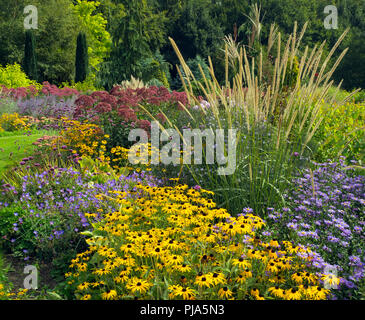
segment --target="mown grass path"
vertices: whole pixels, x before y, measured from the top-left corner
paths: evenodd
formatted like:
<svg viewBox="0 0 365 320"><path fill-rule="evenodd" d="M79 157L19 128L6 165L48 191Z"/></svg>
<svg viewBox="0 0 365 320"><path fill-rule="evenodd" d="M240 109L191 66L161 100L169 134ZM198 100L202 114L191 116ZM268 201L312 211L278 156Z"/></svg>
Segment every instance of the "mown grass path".
<svg viewBox="0 0 365 320"><path fill-rule="evenodd" d="M14 135L4 136L0 136L0 176L8 169L17 164L25 157L31 155L34 148L33 144L36 140L45 135L50 133L46 131L37 131L29 135L20 133L15 133Z"/></svg>

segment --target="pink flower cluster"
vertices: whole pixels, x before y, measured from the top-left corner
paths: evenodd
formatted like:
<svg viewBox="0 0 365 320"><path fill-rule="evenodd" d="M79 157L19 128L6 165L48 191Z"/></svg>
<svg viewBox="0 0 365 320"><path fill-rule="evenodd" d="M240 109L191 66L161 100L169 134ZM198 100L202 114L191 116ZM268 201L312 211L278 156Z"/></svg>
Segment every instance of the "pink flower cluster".
<svg viewBox="0 0 365 320"><path fill-rule="evenodd" d="M76 95L77 97L79 94L79 92L75 89L70 88L66 87L62 88L59 88L55 85L51 85L51 84L47 82L43 82L43 86L41 90L41 92L45 95L52 95L60 97L64 97Z"/></svg>
<svg viewBox="0 0 365 320"><path fill-rule="evenodd" d="M131 122L137 122L142 126L146 126L146 123L138 121L137 112L139 111L138 104L147 104L159 106L165 103L181 108L180 103L186 105L188 101L186 94L183 92L178 92L174 91L170 93L167 88L153 86L148 88L132 89L124 89L119 86L114 86L110 93L103 91L98 91L94 92L90 95L81 95L75 102L77 106L74 116L77 118L82 117L86 117L92 120L98 119L100 115L113 112L118 114L122 121ZM164 121L163 116L159 114L159 118Z"/></svg>
<svg viewBox="0 0 365 320"><path fill-rule="evenodd" d="M48 95L46 96L52 95L60 97L67 97L75 95L78 96L80 93L75 89L64 87L66 88L59 88L55 85L52 85L48 82L43 82L42 87L40 90L34 85L26 87L10 88L5 87L4 85L0 85L0 92L1 96L6 97L10 97L16 100L21 99L34 97L38 95Z"/></svg>
<svg viewBox="0 0 365 320"><path fill-rule="evenodd" d="M163 87L158 87L154 86L147 88L146 87L137 89L124 89L119 86L114 86L110 93L118 98L121 104L127 104L132 107L137 107L138 103L144 102L150 104L159 106L163 103L168 103L179 104L179 102L185 105L187 104L187 95L183 92L178 92L174 91L170 93L167 88Z"/></svg>

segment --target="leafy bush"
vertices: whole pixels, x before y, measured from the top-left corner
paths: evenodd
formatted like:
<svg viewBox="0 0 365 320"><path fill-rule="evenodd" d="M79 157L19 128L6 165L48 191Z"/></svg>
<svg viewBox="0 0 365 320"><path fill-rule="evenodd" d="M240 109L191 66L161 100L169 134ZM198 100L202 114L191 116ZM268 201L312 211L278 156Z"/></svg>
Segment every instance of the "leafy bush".
<svg viewBox="0 0 365 320"><path fill-rule="evenodd" d="M315 160L319 161L336 160L342 155L346 157L348 161L353 160L359 160L364 161L365 135L365 103L357 104L353 102L349 102L340 105L328 106L323 106L322 110L324 118L314 138L319 142L319 148L315 152L314 156Z"/></svg>
<svg viewBox="0 0 365 320"><path fill-rule="evenodd" d="M60 136L55 140L51 147L61 153L66 151L72 150L72 156L78 159L83 156L89 156L94 158L101 157L105 151L105 146L106 142L105 137L102 130L99 126L87 122L83 123L75 120L69 120L66 118L62 119L64 129L60 132Z"/></svg>
<svg viewBox="0 0 365 320"><path fill-rule="evenodd" d="M74 89L81 93L88 94L86 93L91 93L95 91L103 90L105 89L97 86L96 85L96 76L93 74L88 74L88 75L84 81L75 83L73 80L70 83L66 82L62 83L62 87Z"/></svg>
<svg viewBox="0 0 365 320"><path fill-rule="evenodd" d="M94 77L99 68L100 63L110 54L112 44L111 37L106 28L108 22L100 12L96 13L95 12L100 5L100 2L92 1L84 1L78 0L77 4L73 5L73 9L82 28L82 31L86 33L88 42L88 53L91 70L91 73Z"/></svg>
<svg viewBox="0 0 365 320"><path fill-rule="evenodd" d="M25 87L33 85L37 85L36 81L30 80L27 76L23 70L22 72L21 66L16 63L12 65L7 65L6 67L2 67L0 64L0 85L4 85L8 88L12 88Z"/></svg>

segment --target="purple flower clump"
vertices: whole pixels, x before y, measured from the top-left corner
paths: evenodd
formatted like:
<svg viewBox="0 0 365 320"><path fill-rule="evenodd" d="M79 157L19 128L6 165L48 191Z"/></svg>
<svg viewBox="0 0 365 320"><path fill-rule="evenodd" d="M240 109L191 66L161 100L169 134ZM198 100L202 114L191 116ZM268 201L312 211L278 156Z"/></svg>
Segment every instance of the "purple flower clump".
<svg viewBox="0 0 365 320"><path fill-rule="evenodd" d="M115 197L114 191L125 192L130 196L136 196L136 184L156 186L162 183L158 180L144 172L130 174L126 176L121 176L117 179L110 179L102 183L92 181L96 176L90 173L84 174L73 168L53 168L40 173L36 173L22 177L22 182L19 186L3 185L0 200L2 196L9 201L0 203L0 209L13 206L22 208L23 215L14 212L17 222L13 224L13 239L21 241L25 237L33 243L33 247L52 247L54 240L67 241L76 239L80 236L79 232L91 229L90 222L96 222L102 218L102 212L112 212L120 209L115 201L106 200L98 195L104 194L110 197ZM99 214L93 219L88 218L87 213Z"/></svg>
<svg viewBox="0 0 365 320"><path fill-rule="evenodd" d="M313 257L313 265L321 269L329 265L337 268L341 281L338 296L342 298L347 298L353 295L354 291L365 277L365 176L356 171L356 167L346 166L342 157L339 162L322 163L314 163L314 170L307 169L302 175L295 179L293 191L289 192L286 199L290 209L273 211L272 209L268 210L268 222L282 237L289 235L299 243L309 246L315 253Z"/></svg>

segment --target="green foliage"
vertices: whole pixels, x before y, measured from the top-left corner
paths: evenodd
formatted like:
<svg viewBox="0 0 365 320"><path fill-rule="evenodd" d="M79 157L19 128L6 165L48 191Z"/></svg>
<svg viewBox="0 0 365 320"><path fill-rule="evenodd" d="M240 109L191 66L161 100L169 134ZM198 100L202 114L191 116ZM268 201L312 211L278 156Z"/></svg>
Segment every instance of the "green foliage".
<svg viewBox="0 0 365 320"><path fill-rule="evenodd" d="M38 79L37 62L35 52L35 41L34 34L32 30L27 30L26 33L25 45L24 62L24 70L30 79L36 80Z"/></svg>
<svg viewBox="0 0 365 320"><path fill-rule="evenodd" d="M232 33L234 29L234 25L239 26L243 24L246 20L244 13L248 12L249 0L223 0L221 1L213 1L213 11L214 15L221 23L223 28L224 34L228 34Z"/></svg>
<svg viewBox="0 0 365 320"><path fill-rule="evenodd" d="M62 87L71 88L75 89L80 92L85 93L89 92L91 93L95 91L104 90L101 86L97 86L96 83L96 78L95 74L89 73L84 81L75 83L75 81L68 82L64 82L62 83Z"/></svg>
<svg viewBox="0 0 365 320"><path fill-rule="evenodd" d="M8 290L12 288L12 284L9 281L7 275L9 271L10 267L11 266L7 264L5 260L2 252L0 250L0 292L3 293L4 288ZM4 299L3 298L2 294L1 296L0 294L0 300ZM0 226L0 233L1 231L1 224Z"/></svg>
<svg viewBox="0 0 365 320"><path fill-rule="evenodd" d="M32 80L30 80L23 70L22 70L20 65L16 63L12 64L14 65L8 65L5 67L0 66L0 85L4 85L8 88L13 88L24 87L32 85L36 85L36 81Z"/></svg>
<svg viewBox="0 0 365 320"><path fill-rule="evenodd" d="M40 72L40 79L55 84L60 84L65 81L70 81L73 79L75 64L76 39L80 29L79 24L70 5L71 0L50 0L45 2L38 0L31 3L38 7L39 24L39 28L36 33L38 46L36 50Z"/></svg>
<svg viewBox="0 0 365 320"><path fill-rule="evenodd" d="M284 85L290 87L290 88L294 88L297 82L299 74L299 65L298 58L295 56L291 59L287 72L285 76Z"/></svg>
<svg viewBox="0 0 365 320"><path fill-rule="evenodd" d="M139 78L143 80L144 60L153 57L151 47L155 50L158 43L163 42L164 36L163 22L165 21L163 13L155 14L148 5L146 0L139 0L135 1L125 0L119 0L114 3L122 4L124 16L121 18L117 15L113 16L110 22L111 26L110 29L113 39L113 45L110 58L104 63L100 73L100 82L106 89L110 89L113 85L128 79L132 76Z"/></svg>
<svg viewBox="0 0 365 320"><path fill-rule="evenodd" d="M59 84L65 81L69 81L73 78L74 72L76 42L76 38L80 28L79 24L71 7L72 0L51 0L47 1L39 0L21 0L15 1L0 0L0 64L4 65L16 63L22 64L24 56L24 44L25 40L24 25L23 25L25 16L23 12L26 5L33 5L37 7L38 11L38 29L33 31L37 41L36 53L38 64L38 82L48 81L55 84Z"/></svg>
<svg viewBox="0 0 365 320"><path fill-rule="evenodd" d="M151 79L149 82L148 80L147 86L149 87L153 86L160 87L166 87L161 81L155 78Z"/></svg>
<svg viewBox="0 0 365 320"><path fill-rule="evenodd" d="M4 114L6 113L9 114L18 112L18 106L16 102L13 99L9 98L1 98L0 101L0 117Z"/></svg>
<svg viewBox="0 0 365 320"><path fill-rule="evenodd" d="M23 22L24 18L23 12L25 5L25 0L13 1L4 0L0 0L0 65L14 64L15 62L21 64L23 59L24 51L24 40L25 38Z"/></svg>
<svg viewBox="0 0 365 320"><path fill-rule="evenodd" d="M21 206L17 205L12 205L14 206L4 207L0 209L0 239L2 239L1 244L2 247L7 250L11 247L11 240L14 232L13 231L13 225L18 221L18 217L13 213L19 214L18 213L22 211L22 210Z"/></svg>
<svg viewBox="0 0 365 320"><path fill-rule="evenodd" d="M353 102L349 102L341 105L335 105L334 107L324 106L322 110L324 118L314 138L319 142L319 148L315 152L315 160L323 162L330 160L337 160L341 155L345 156L348 161L355 160L364 162L365 134L365 104L363 103L358 104Z"/></svg>
<svg viewBox="0 0 365 320"><path fill-rule="evenodd" d="M204 75L206 79L211 80L211 76L210 75L208 66L205 60L201 56L197 55L194 59L189 59L186 63L193 74L195 78L191 83L195 95L203 95L199 83L203 84L204 80L204 78L200 70L199 66L202 68ZM175 88L182 91L184 90L181 80L180 75L177 75L174 79L172 84L174 88ZM186 80L186 76L184 71L181 65L180 64L179 68L182 75Z"/></svg>
<svg viewBox="0 0 365 320"><path fill-rule="evenodd" d="M169 35L177 44L181 50L181 52L186 59L193 59L198 55L206 57L215 55L223 38L223 32L219 20L214 18L210 1L204 0L187 0L182 4L181 11L179 16L172 26ZM169 45L162 51L168 61L175 65L179 62L178 61L170 45Z"/></svg>
<svg viewBox="0 0 365 320"><path fill-rule="evenodd" d="M160 84L167 88L171 87L169 83L170 74L169 70L170 66L164 59L164 58L158 50L153 57L149 57L145 59L141 62L143 72L142 73L142 80L150 84L152 79L156 84Z"/></svg>
<svg viewBox="0 0 365 320"><path fill-rule="evenodd" d="M99 70L99 66L102 61L109 56L112 44L111 36L107 30L106 31L108 21L104 17L102 13L96 12L101 3L94 1L77 0L77 4L73 6L75 14L76 14L82 30L86 34L88 41L88 51L91 73L95 73Z"/></svg>
<svg viewBox="0 0 365 320"><path fill-rule="evenodd" d="M344 80L343 88L351 90L360 86L365 88L365 43L359 35L365 34L365 31L361 33L359 30L355 35L351 37L351 41L349 44L349 51L343 62L341 64L335 76L338 81Z"/></svg>
<svg viewBox="0 0 365 320"><path fill-rule="evenodd" d="M14 1L0 0L0 64L4 65L16 63L22 64L24 56L24 46L25 36L23 22L25 16L23 12L26 5L35 5L38 9L38 29L33 31L37 41L36 53L38 62L38 68L39 82L48 81L52 83L59 84L63 81L69 81L73 78L74 70L74 61L76 42L75 42L79 29L79 25L70 6L72 2L71 0L52 0L48 1L38 0L22 0Z"/></svg>
<svg viewBox="0 0 365 320"><path fill-rule="evenodd" d="M86 176L89 172L92 174L90 179L91 183L98 183L100 184L105 183L111 179L117 181L120 175L123 175L127 177L129 173L129 169L125 167L118 168L116 172L108 163L104 162L96 161L90 157L84 157L79 162L81 173Z"/></svg>
<svg viewBox="0 0 365 320"><path fill-rule="evenodd" d="M84 33L80 33L77 38L76 58L75 63L75 82L83 82L87 78L89 65L88 60L88 48L86 39L86 35Z"/></svg>

